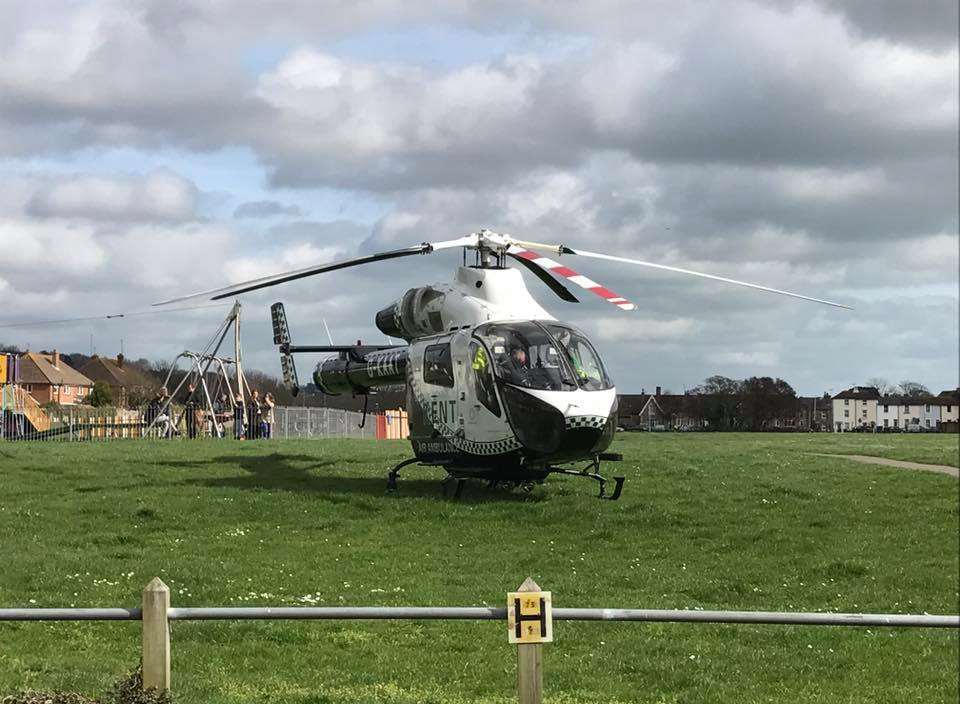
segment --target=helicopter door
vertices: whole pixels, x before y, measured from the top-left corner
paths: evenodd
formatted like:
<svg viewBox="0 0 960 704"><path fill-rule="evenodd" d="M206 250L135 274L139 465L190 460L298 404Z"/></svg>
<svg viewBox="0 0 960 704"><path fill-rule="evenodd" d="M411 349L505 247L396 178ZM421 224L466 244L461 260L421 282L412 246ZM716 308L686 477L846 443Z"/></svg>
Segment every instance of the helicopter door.
<svg viewBox="0 0 960 704"><path fill-rule="evenodd" d="M490 355L485 346L477 340L471 340L467 349L467 362L465 366L464 402L466 414L465 433L466 437L477 442L490 442L502 440L512 434L497 395Z"/></svg>
<svg viewBox="0 0 960 704"><path fill-rule="evenodd" d="M459 425L457 394L451 346L449 340L426 345L423 352L422 380L423 400L433 429L442 437L450 437L455 433Z"/></svg>

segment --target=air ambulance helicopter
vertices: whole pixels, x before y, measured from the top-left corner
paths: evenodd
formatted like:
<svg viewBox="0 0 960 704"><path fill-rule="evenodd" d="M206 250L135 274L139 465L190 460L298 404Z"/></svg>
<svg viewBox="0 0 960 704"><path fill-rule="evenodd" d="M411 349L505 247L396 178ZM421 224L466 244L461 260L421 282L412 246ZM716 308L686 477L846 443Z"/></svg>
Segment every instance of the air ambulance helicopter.
<svg viewBox="0 0 960 704"><path fill-rule="evenodd" d="M608 453L617 425L617 392L598 352L583 332L554 318L529 294L519 269L507 267L508 260L525 267L565 301L579 302L559 278L588 291L624 311L634 310L635 304L566 266L532 250L625 263L691 275L843 308L848 306L790 292L680 268L557 245L528 242L485 229L454 240L428 243L287 272L158 303L164 305L203 295L218 300L323 273L381 261L462 248L463 260L452 281L413 288L376 314L375 325L384 334L407 342L397 346L293 345L282 302L271 307L275 343L279 348L284 381L295 394L300 387L292 355L299 353L337 353L318 364L312 378L322 392L333 395L348 393L367 395L381 388L405 385L413 457L390 469L387 489L396 490L400 469L411 464L441 467L455 483L458 497L467 478L507 483L528 490L554 473L578 476L598 481L600 498L618 499L625 479L616 475L614 490L608 495L600 462L622 460L620 454Z"/></svg>

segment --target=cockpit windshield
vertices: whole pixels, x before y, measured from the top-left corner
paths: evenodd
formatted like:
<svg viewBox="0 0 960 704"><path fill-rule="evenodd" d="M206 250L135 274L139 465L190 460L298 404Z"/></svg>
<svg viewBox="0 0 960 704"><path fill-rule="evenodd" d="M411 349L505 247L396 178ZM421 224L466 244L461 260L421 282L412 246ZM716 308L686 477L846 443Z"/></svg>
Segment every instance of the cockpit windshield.
<svg viewBox="0 0 960 704"><path fill-rule="evenodd" d="M527 388L559 391L579 388L590 391L608 389L612 387L598 354L584 335L576 330L556 323L521 321L506 323L493 323L477 327L476 334L486 345L491 354L493 367L498 378L508 383Z"/></svg>
<svg viewBox="0 0 960 704"><path fill-rule="evenodd" d="M483 325L475 333L483 340L490 352L497 376L508 383L527 388L558 391L576 389L578 385L574 379L572 372L556 343L546 330L534 322L517 322Z"/></svg>
<svg viewBox="0 0 960 704"><path fill-rule="evenodd" d="M583 334L571 328L552 323L544 323L544 327L549 330L565 354L578 385L582 388L589 391L607 389L612 387L612 383L606 373L599 356L594 348Z"/></svg>

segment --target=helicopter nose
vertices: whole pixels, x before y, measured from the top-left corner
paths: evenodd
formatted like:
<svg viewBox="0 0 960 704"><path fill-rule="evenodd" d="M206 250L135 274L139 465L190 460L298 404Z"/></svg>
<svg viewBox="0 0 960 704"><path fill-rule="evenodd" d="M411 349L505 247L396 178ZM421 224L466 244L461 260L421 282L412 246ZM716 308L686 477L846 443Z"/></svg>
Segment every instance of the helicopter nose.
<svg viewBox="0 0 960 704"><path fill-rule="evenodd" d="M538 453L551 454L557 450L563 441L565 433L565 419L562 413L553 406L517 388L510 386L503 386L502 393L509 421L520 443L525 447Z"/></svg>
<svg viewBox="0 0 960 704"><path fill-rule="evenodd" d="M562 455L571 455L578 456L591 454L594 447L598 445L603 435L603 428L569 428L564 435L563 439L557 452Z"/></svg>

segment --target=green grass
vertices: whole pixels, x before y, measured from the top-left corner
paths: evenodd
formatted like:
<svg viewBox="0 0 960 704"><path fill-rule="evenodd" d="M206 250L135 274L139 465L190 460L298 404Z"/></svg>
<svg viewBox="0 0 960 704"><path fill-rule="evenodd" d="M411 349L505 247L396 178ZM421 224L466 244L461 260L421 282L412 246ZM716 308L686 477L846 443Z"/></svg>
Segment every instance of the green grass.
<svg viewBox="0 0 960 704"><path fill-rule="evenodd" d="M307 594L318 605L497 605L529 574L553 593L556 606L956 613L958 608L958 481L950 476L865 465L806 454L812 452L872 454L917 461L957 464L957 436L619 434L616 446L626 461L605 471L628 475L623 498L615 503L595 500L592 485L574 478L554 478L528 496L470 486L459 503L439 497L439 472L407 467L397 496L384 496L386 469L409 453L407 443L340 440L258 443L224 441L9 444L0 445L0 606L135 606L144 583L158 574L171 586L174 606L300 604ZM554 643L545 647L545 685L548 702L957 702L958 640L957 631L671 624L557 623ZM491 622L179 622L172 625L174 689L180 703L514 702L515 657L502 624ZM0 623L0 694L27 688L100 692L137 664L139 623Z"/></svg>

